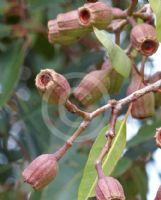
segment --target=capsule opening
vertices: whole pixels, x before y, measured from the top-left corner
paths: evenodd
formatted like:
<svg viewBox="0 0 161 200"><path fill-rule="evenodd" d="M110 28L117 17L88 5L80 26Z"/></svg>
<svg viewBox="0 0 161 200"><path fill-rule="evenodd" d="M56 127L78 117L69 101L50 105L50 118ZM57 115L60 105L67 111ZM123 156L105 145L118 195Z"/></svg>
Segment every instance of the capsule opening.
<svg viewBox="0 0 161 200"><path fill-rule="evenodd" d="M141 48L142 52L146 55L150 55L156 52L156 51L158 47L158 43L156 41L150 40L145 40L142 45Z"/></svg>
<svg viewBox="0 0 161 200"><path fill-rule="evenodd" d="M91 15L89 10L85 8L83 8L79 10L79 18L82 24L87 25L91 24L90 23Z"/></svg>
<svg viewBox="0 0 161 200"><path fill-rule="evenodd" d="M40 78L41 84L45 86L49 83L47 82L50 82L52 79L51 75L48 73L44 73L46 74L42 74Z"/></svg>

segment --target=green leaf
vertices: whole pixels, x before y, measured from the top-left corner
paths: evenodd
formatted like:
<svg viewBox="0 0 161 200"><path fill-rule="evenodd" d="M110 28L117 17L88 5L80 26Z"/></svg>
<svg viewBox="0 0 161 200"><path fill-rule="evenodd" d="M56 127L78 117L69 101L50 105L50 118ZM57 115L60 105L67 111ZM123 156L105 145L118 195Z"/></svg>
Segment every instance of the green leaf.
<svg viewBox="0 0 161 200"><path fill-rule="evenodd" d="M105 133L107 129L107 127L105 127L99 134L94 143L89 155L88 160L85 167L83 176L79 189L78 196L78 200L87 200L89 196L90 197L95 196L94 191L95 186L97 181L97 176L94 164L102 148L106 142ZM109 152L108 154L105 158L102 165L105 173L107 176L111 174L115 167L122 154L126 144L126 127L125 120L121 121L123 122L118 121L116 124L116 135L113 142Z"/></svg>
<svg viewBox="0 0 161 200"><path fill-rule="evenodd" d="M149 2L156 16L156 25L157 37L160 42L161 42L161 1L159 0L149 0Z"/></svg>
<svg viewBox="0 0 161 200"><path fill-rule="evenodd" d="M105 31L101 31L96 28L94 28L94 30L95 34L98 39L107 50L109 57L113 67L119 73L123 76L126 77L128 77L130 73L132 63L128 57L120 47L111 41L108 35Z"/></svg>
<svg viewBox="0 0 161 200"><path fill-rule="evenodd" d="M3 73L1 73L0 82L1 90L2 90L0 94L0 107L2 107L10 97L15 87L19 77L21 69L21 66L23 62L25 53L25 49L24 51L22 44L23 45L22 41L18 41L14 46L4 53L5 54L1 56L3 59L2 65L3 67Z"/></svg>

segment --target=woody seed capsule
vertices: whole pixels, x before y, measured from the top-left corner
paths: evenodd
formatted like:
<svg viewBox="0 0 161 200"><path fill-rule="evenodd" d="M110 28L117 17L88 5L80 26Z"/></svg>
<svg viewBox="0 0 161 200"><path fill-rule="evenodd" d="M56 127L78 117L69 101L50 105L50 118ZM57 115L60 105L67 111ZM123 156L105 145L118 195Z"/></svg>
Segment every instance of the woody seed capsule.
<svg viewBox="0 0 161 200"><path fill-rule="evenodd" d="M53 69L44 69L46 70L41 70L39 74L37 75L35 80L35 84L40 93L42 94L44 99L50 103L58 104L59 103L64 104L68 98L70 94L70 86L68 82L65 78L65 77L60 74L56 73Z"/></svg>
<svg viewBox="0 0 161 200"><path fill-rule="evenodd" d="M109 78L107 74L108 74L108 70L96 70L87 74L81 81L73 93L74 96L82 105L87 106L91 105L93 103L99 99L102 95L107 94L107 91L109 87L110 83Z"/></svg>
<svg viewBox="0 0 161 200"><path fill-rule="evenodd" d="M118 180L112 177L103 177L99 179L98 180L95 190L96 192L96 196L97 200L125 200L125 197L124 192L122 186Z"/></svg>
<svg viewBox="0 0 161 200"><path fill-rule="evenodd" d="M75 37L76 36L72 36L69 34L64 34L61 32L60 31L58 25L57 20L53 19L55 20L52 20L48 21L48 38L49 42L53 44L53 43L57 43L65 45L71 44L75 42L80 39L79 36Z"/></svg>
<svg viewBox="0 0 161 200"><path fill-rule="evenodd" d="M106 4L102 2L97 2L95 3L90 3L84 4L84 6L79 8L79 15L80 23L84 26L86 26L90 27L94 26L98 28L105 28L111 23L112 19L112 11L110 7Z"/></svg>
<svg viewBox="0 0 161 200"><path fill-rule="evenodd" d="M135 118L142 119L149 117L150 117L154 114L155 110L154 108L155 108L154 94L151 92L146 94L134 101L133 102L131 111L131 115ZM129 86L127 91L127 95L129 95L135 91L144 87L145 87L145 85L142 81L142 79L138 71L134 68L133 67L132 76L132 80Z"/></svg>
<svg viewBox="0 0 161 200"><path fill-rule="evenodd" d="M74 10L66 13L59 14L57 17L57 20L58 28L61 34L62 33L64 35L74 37L78 37L79 39L85 35L89 30L89 28L87 27L82 26L82 24L80 22L79 17L78 10Z"/></svg>
<svg viewBox="0 0 161 200"><path fill-rule="evenodd" d="M55 177L57 175L58 169L58 165L56 160L54 156L55 155L49 154L44 154L37 157L37 158L30 163L28 167L24 170L22 174L24 181L31 185L35 190L40 190L50 183Z"/></svg>
<svg viewBox="0 0 161 200"><path fill-rule="evenodd" d="M149 56L153 54L157 51L159 44L159 42L157 40L156 31L154 27L148 24L141 24L134 26L131 32L131 42L133 47L143 55L148 56Z"/></svg>

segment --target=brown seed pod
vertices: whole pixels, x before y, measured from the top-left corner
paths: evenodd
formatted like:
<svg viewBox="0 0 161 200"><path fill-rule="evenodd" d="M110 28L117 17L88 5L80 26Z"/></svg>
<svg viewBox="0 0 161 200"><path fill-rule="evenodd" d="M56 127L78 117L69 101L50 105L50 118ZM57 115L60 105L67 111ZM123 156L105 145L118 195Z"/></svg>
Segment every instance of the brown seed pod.
<svg viewBox="0 0 161 200"><path fill-rule="evenodd" d="M131 111L131 115L135 118L139 119L143 119L149 117L150 117L154 114L155 110L154 108L155 108L154 94L151 92L144 95L133 102ZM145 87L145 85L142 81L142 79L138 71L134 68L133 67L132 78L132 79L127 91L127 95L129 95L135 91L144 87Z"/></svg>
<svg viewBox="0 0 161 200"><path fill-rule="evenodd" d="M151 76L147 82L149 83L153 83L161 79L161 72L156 72L155 74ZM156 92L154 93L155 99L155 106L156 108L160 106L161 106L161 92ZM161 88L160 89L161 91Z"/></svg>
<svg viewBox="0 0 161 200"><path fill-rule="evenodd" d="M57 20L51 20L49 21L48 22L48 38L49 42L53 44L53 43L57 43L65 45L71 44L79 40L80 38L79 36L75 37L76 36L72 36L69 34L64 34L61 32L60 31L58 25Z"/></svg>
<svg viewBox="0 0 161 200"><path fill-rule="evenodd" d="M81 38L83 36L88 32L89 32L89 28L87 27L82 26L82 24L80 22L79 17L78 10L74 10L66 13L59 14L57 17L57 20L58 28L61 34L62 33L64 35L68 35L68 36Z"/></svg>
<svg viewBox="0 0 161 200"><path fill-rule="evenodd" d="M103 177L99 179L98 180L95 190L96 192L96 196L97 200L125 200L125 197L122 185L120 183L118 180L112 177Z"/></svg>
<svg viewBox="0 0 161 200"><path fill-rule="evenodd" d="M103 95L107 94L107 90L108 90L110 84L108 74L109 73L108 70L97 70L89 73L83 78L73 93L73 95L82 105L87 106L88 106L92 104L96 101Z"/></svg>
<svg viewBox="0 0 161 200"><path fill-rule="evenodd" d="M44 154L37 157L37 158L30 163L28 167L24 170L22 174L24 181L31 185L35 190L40 190L50 183L56 176L58 171L58 165L56 160L54 156L55 155L49 154Z"/></svg>
<svg viewBox="0 0 161 200"><path fill-rule="evenodd" d="M154 200L161 200L161 185L158 189L156 196Z"/></svg>
<svg viewBox="0 0 161 200"><path fill-rule="evenodd" d="M111 7L110 7L106 4L102 2L97 2L95 3L90 3L84 4L84 6L79 8L78 10L79 12L79 16L80 22L83 26L87 26L90 27L94 26L98 28L104 29L105 28L111 23L112 19L112 11Z"/></svg>
<svg viewBox="0 0 161 200"><path fill-rule="evenodd" d="M148 24L144 24L146 23L142 24L139 24L133 27L133 28L131 32L130 39L131 37L131 43L133 47L143 55L148 56L152 55L153 54L157 51L159 44L159 42L157 40L156 31L154 27Z"/></svg>
<svg viewBox="0 0 161 200"><path fill-rule="evenodd" d="M65 78L65 77L60 74L56 73L53 69L44 69L46 70L41 70L39 74L37 75L35 80L35 84L37 88L43 96L44 99L50 103L59 104L57 103L65 104L65 103L68 98L70 94L70 86L68 82Z"/></svg>

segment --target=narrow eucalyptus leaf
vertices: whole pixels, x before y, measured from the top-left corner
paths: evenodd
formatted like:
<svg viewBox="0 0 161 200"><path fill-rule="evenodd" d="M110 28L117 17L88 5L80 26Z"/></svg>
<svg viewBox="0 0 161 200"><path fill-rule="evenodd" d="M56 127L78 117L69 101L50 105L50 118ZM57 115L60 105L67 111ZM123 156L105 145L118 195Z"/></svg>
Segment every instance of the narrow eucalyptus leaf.
<svg viewBox="0 0 161 200"><path fill-rule="evenodd" d="M101 31L96 28L94 28L94 31L97 38L106 49L108 53L109 57L110 60L113 68L115 68L115 70L123 76L126 77L128 77L130 73L131 67L131 62L127 55L124 52L120 47L111 41L108 35L105 31Z"/></svg>
<svg viewBox="0 0 161 200"><path fill-rule="evenodd" d="M105 133L107 131L107 127L106 127L102 129L95 141L91 150L85 167L83 176L80 185L78 193L78 200L86 200L90 197L95 196L95 192L94 191L97 180L97 176L94 164L102 148L106 142ZM117 163L121 156L126 144L126 124L124 120L121 122L122 121L117 121L116 126L116 136L113 141L111 148L104 160L102 165L106 176L110 175L114 169Z"/></svg>

